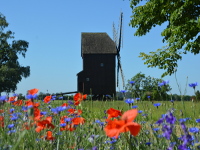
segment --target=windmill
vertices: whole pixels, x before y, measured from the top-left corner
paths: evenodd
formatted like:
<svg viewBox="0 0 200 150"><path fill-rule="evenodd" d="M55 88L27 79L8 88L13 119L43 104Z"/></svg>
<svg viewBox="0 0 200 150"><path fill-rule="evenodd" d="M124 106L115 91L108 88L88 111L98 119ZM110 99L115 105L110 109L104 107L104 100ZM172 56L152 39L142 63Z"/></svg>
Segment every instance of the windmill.
<svg viewBox="0 0 200 150"><path fill-rule="evenodd" d="M117 55L116 53L117 59L117 88L119 85L119 71L121 75L123 88L125 87L125 84L123 72L122 68L121 61L120 51L122 43L122 25L123 17L123 13L121 13L120 18L120 23L118 29L119 27L119 36L117 31L116 31L114 23L113 24L113 39L115 43L116 47Z"/></svg>

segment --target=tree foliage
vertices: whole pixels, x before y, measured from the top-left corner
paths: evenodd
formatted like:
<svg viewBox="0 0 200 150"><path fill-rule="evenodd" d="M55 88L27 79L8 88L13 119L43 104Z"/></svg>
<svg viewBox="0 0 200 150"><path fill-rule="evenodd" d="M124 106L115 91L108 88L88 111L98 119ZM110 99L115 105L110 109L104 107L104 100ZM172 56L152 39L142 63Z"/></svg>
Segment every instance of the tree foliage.
<svg viewBox="0 0 200 150"><path fill-rule="evenodd" d="M200 48L200 33L199 35L200 29L200 0L131 0L131 5L133 15L131 17L130 25L137 29L134 35L138 36L142 36L147 34L154 27L159 26L167 22L166 28L161 32L161 36L163 36L163 40L166 44L166 46L148 54L142 52L139 57L143 57L141 58L146 61L143 63L146 64L150 67L156 67L166 70L162 76L170 75L174 73L174 68L178 66L177 61L182 59L182 54L187 54L188 51L194 54L199 54ZM146 3L143 5L141 4Z"/></svg>
<svg viewBox="0 0 200 150"><path fill-rule="evenodd" d="M155 78L148 76L146 77L144 73L143 75L140 71L140 73L138 73L129 80L128 81L127 86L126 84L126 89L130 92L131 92L133 97L136 98L143 98L141 99L146 100L148 99L147 96L150 96L150 99L155 100L169 100L167 92L171 90L171 88L168 84L161 86L158 85L164 81L161 79ZM130 81L132 81L135 83L130 83Z"/></svg>
<svg viewBox="0 0 200 150"><path fill-rule="evenodd" d="M14 39L14 33L11 31L4 31L5 28L8 27L8 24L5 17L0 12L0 93L3 92L12 92L16 90L17 89L17 85L22 79L22 77L28 77L30 74L30 67L28 66L25 67L20 65L18 61L19 54L20 56L21 54L24 58L28 47L28 42L27 42L23 40L11 40Z"/></svg>

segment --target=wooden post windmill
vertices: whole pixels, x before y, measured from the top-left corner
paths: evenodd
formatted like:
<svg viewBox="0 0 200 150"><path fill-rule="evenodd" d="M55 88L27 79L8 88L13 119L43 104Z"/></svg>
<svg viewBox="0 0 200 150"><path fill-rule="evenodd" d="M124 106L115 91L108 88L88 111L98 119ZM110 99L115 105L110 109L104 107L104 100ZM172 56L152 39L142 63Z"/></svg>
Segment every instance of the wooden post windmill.
<svg viewBox="0 0 200 150"><path fill-rule="evenodd" d="M116 84L118 87L119 81L119 70L120 72L122 77L123 85L124 83L124 78L121 63L120 50L121 46L122 22L122 15L124 14L121 14L121 18L120 29L119 39L114 41L109 37L107 33L89 33L87 32L81 33L81 54L83 61L83 70L77 74L77 91L86 94L91 94L95 96L100 98L104 95L112 95L110 96L116 95ZM116 55L117 57L117 85L116 82Z"/></svg>

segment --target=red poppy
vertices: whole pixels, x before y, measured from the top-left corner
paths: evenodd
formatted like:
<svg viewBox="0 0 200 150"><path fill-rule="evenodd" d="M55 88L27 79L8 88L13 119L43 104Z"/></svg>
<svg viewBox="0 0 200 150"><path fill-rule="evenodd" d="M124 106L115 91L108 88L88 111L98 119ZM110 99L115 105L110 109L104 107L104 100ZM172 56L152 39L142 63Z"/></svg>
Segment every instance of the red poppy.
<svg viewBox="0 0 200 150"><path fill-rule="evenodd" d="M65 123L65 118L69 118L66 116L62 116L60 119L60 123L63 124L61 123Z"/></svg>
<svg viewBox="0 0 200 150"><path fill-rule="evenodd" d="M68 115L73 114L74 114L76 110L76 109L71 108L67 110L69 111L67 112L70 112L70 114Z"/></svg>
<svg viewBox="0 0 200 150"><path fill-rule="evenodd" d="M49 128L54 129L55 127L49 120L49 118L46 119L41 121L39 121L37 122L37 126L35 130L36 132L40 132L42 130L46 128L51 129Z"/></svg>
<svg viewBox="0 0 200 150"><path fill-rule="evenodd" d="M21 106L23 103L23 101L22 100L18 100L14 102L13 101L13 105L17 106Z"/></svg>
<svg viewBox="0 0 200 150"><path fill-rule="evenodd" d="M35 108L40 106L40 103L38 101L37 103L33 103L33 105Z"/></svg>
<svg viewBox="0 0 200 150"><path fill-rule="evenodd" d="M109 121L111 119L109 118L117 117L122 115L122 112L119 110L113 109L115 108L111 108L107 110L108 117L106 121Z"/></svg>
<svg viewBox="0 0 200 150"><path fill-rule="evenodd" d="M15 97L9 97L8 101L6 102L12 102L16 101L17 97L13 96Z"/></svg>
<svg viewBox="0 0 200 150"><path fill-rule="evenodd" d="M37 94L37 93L39 90L35 88L34 89L28 90L28 94L32 95Z"/></svg>
<svg viewBox="0 0 200 150"><path fill-rule="evenodd" d="M85 119L81 117L77 117L72 119L72 123L73 125L84 124L85 120Z"/></svg>
<svg viewBox="0 0 200 150"><path fill-rule="evenodd" d="M2 116L0 116L0 127L4 127L4 117Z"/></svg>
<svg viewBox="0 0 200 150"><path fill-rule="evenodd" d="M40 120L41 116L40 111L36 106L34 109L34 120Z"/></svg>
<svg viewBox="0 0 200 150"><path fill-rule="evenodd" d="M75 130L74 125L70 124L66 125L65 127L61 127L60 130L61 131L67 130L66 131L68 130L69 131L74 131Z"/></svg>
<svg viewBox="0 0 200 150"><path fill-rule="evenodd" d="M87 94L82 95L81 93L76 93L74 96L74 101L81 101L86 99L87 98Z"/></svg>
<svg viewBox="0 0 200 150"><path fill-rule="evenodd" d="M78 106L80 103L80 101L75 101L74 104L76 106Z"/></svg>
<svg viewBox="0 0 200 150"><path fill-rule="evenodd" d="M34 102L33 102L30 100L26 101L25 102L25 106L34 106Z"/></svg>
<svg viewBox="0 0 200 150"><path fill-rule="evenodd" d="M49 103L52 97L51 94L50 96L46 96L44 99L44 103Z"/></svg>
<svg viewBox="0 0 200 150"><path fill-rule="evenodd" d="M4 113L4 110L2 109L0 109L0 113Z"/></svg>
<svg viewBox="0 0 200 150"><path fill-rule="evenodd" d="M113 120L109 120L105 128L104 127L104 131L105 131L107 136L109 137L113 137L118 138L119 134L125 132L130 131L131 134L135 136L137 136L140 130L141 126L138 124L134 122L133 122L138 113L138 110L136 109L131 109L133 110L129 110L125 112L122 116L120 120L115 119Z"/></svg>
<svg viewBox="0 0 200 150"><path fill-rule="evenodd" d="M80 109L79 109L74 113L78 116L82 114L82 110Z"/></svg>
<svg viewBox="0 0 200 150"><path fill-rule="evenodd" d="M55 137L52 136L52 131L47 131L47 134L45 138L47 140L55 140Z"/></svg>
<svg viewBox="0 0 200 150"><path fill-rule="evenodd" d="M25 101L25 106L31 106L35 108L39 107L40 105L40 103L39 102L35 103L31 100L27 100L29 101Z"/></svg>
<svg viewBox="0 0 200 150"><path fill-rule="evenodd" d="M67 103L64 103L60 106L65 107L69 106L68 105Z"/></svg>

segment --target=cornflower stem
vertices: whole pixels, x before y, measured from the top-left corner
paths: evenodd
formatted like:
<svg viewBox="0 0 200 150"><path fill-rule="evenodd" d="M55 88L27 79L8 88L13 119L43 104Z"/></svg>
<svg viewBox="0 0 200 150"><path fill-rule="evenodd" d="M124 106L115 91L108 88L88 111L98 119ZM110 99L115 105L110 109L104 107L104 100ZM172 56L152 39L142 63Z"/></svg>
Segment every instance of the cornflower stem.
<svg viewBox="0 0 200 150"><path fill-rule="evenodd" d="M192 102L193 106L193 111L194 117L195 119L195 110L194 99ZM195 93L195 96L195 97L197 101L197 97L196 95ZM195 90L195 87L194 89L194 94L195 92L196 94Z"/></svg>

